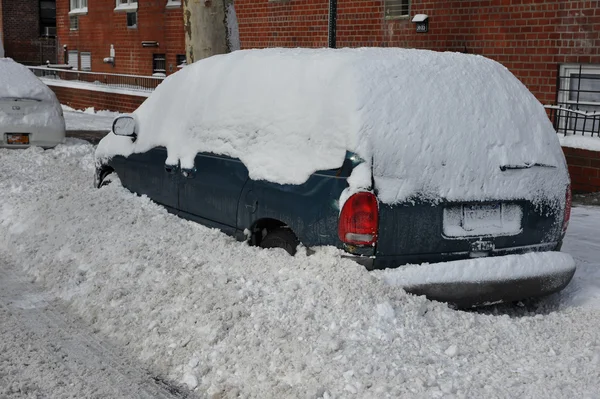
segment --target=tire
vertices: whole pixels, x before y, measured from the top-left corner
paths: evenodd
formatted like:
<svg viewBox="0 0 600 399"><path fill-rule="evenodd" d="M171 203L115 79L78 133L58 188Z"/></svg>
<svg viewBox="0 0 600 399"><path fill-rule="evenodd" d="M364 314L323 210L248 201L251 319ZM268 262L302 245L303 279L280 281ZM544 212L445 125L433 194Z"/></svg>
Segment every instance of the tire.
<svg viewBox="0 0 600 399"><path fill-rule="evenodd" d="M291 255L294 256L296 252L299 241L293 231L288 228L277 228L267 233L260 243L260 248L282 248Z"/></svg>
<svg viewBox="0 0 600 399"><path fill-rule="evenodd" d="M100 176L98 188L101 188L107 186L112 180L112 178L111 178L114 172L109 170L105 170L107 171L102 172L101 176Z"/></svg>

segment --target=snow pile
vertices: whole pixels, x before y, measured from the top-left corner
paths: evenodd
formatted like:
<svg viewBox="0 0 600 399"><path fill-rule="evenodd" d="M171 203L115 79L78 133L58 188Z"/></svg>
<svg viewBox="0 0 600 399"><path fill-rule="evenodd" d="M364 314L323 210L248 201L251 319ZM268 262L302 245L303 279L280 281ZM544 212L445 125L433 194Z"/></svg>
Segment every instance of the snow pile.
<svg viewBox="0 0 600 399"><path fill-rule="evenodd" d="M544 252L542 253L529 253L521 255L510 255L497 258L481 258L440 263L413 265L406 265L399 268L373 272L391 285L405 287L417 286L425 284L432 284L457 282L474 283L482 281L506 281L530 278L545 274L552 274L564 272L575 269L575 262L569 254L557 252Z"/></svg>
<svg viewBox="0 0 600 399"><path fill-rule="evenodd" d="M192 167L197 151L207 151L240 158L248 168L251 178L300 185L316 170L338 168L348 149L372 164L379 196L384 203L393 203L411 198L463 200L487 198L522 198L536 200L549 197L562 202L568 177L558 140L541 104L506 68L491 60L478 56L417 50L366 49L282 49L246 50L202 60L167 78L134 114L138 122L138 138L135 144L109 134L98 147L98 158L142 152L159 145L167 147L171 164L181 161L183 167ZM557 167L501 172L500 166L536 163Z"/></svg>
<svg viewBox="0 0 600 399"><path fill-rule="evenodd" d="M600 242L598 234L600 223L600 206L593 207L579 207L573 208L567 238L564 243L563 250L572 254L577 263L577 271L572 281L562 293L561 297L566 298L568 302L576 306L584 306L600 308Z"/></svg>
<svg viewBox="0 0 600 399"><path fill-rule="evenodd" d="M9 58L2 58L0 61L0 98L28 98L30 99L56 101L56 97L52 91L27 68Z"/></svg>
<svg viewBox="0 0 600 399"><path fill-rule="evenodd" d="M175 217L144 197L137 197L115 183L99 190L93 189L94 147L71 140L49 152L34 148L23 151L0 151L0 253L25 269L36 283L45 285L53 295L66 300L94 330L120 344L124 352L135 355L149 371L195 388L196 397L298 398L336 398L547 397L556 398L595 397L600 389L598 370L600 359L600 308L577 308L562 304L549 314L523 313L531 317L511 317L459 312L390 286L352 262L341 258L336 248L321 248L312 257L301 251L295 258L279 250L262 250L239 243L217 231ZM598 235L585 232L595 247L581 243L581 251L597 264ZM570 233L576 231L581 210L575 207Z"/></svg>
<svg viewBox="0 0 600 399"><path fill-rule="evenodd" d="M82 110L75 109L67 105L62 104L62 107L63 111L68 112L78 112L90 115L109 116L114 118L115 117L119 115L121 113L108 110L100 110L96 111L94 107L89 107Z"/></svg>
<svg viewBox="0 0 600 399"><path fill-rule="evenodd" d="M600 137L595 136L571 135L563 136L565 135L558 135L561 146L566 147L582 149L592 151L600 151Z"/></svg>
<svg viewBox="0 0 600 399"><path fill-rule="evenodd" d="M120 113L106 110L101 110L97 111L92 107L87 108L84 110L77 110L66 105L61 105L64 112L67 130L74 131L103 131L107 132L111 130L114 119Z"/></svg>

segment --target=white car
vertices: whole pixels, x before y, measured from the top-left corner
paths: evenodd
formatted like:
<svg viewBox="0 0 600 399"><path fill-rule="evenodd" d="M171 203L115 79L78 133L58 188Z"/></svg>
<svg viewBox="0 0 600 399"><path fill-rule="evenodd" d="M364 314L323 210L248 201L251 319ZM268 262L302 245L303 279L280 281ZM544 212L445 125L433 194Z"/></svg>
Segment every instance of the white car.
<svg viewBox="0 0 600 399"><path fill-rule="evenodd" d="M65 141L65 122L61 105L53 92L29 70L24 66L8 58L0 58L0 148L26 148L32 146L39 146L45 148L53 147Z"/></svg>

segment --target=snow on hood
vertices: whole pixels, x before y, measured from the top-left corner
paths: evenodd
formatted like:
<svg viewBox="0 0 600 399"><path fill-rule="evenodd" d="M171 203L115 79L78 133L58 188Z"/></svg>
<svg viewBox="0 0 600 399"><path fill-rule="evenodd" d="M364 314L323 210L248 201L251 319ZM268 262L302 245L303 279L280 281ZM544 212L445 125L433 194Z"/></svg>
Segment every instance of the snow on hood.
<svg viewBox="0 0 600 399"><path fill-rule="evenodd" d="M568 181L564 158L558 140L541 104L504 66L480 56L406 49L272 49L239 51L202 60L168 77L134 113L138 123L137 142L110 134L98 145L97 158L147 151L156 145L168 148L168 161L190 168L198 151L217 153L239 158L249 169L250 177L283 184L302 184L315 171L340 167L347 150L357 153L371 164L380 201L394 203L414 198L461 200L490 198L561 199ZM539 164L555 166L502 171L501 166ZM360 187L370 182L355 182Z"/></svg>
<svg viewBox="0 0 600 399"><path fill-rule="evenodd" d="M30 98L40 100L54 100L55 96L52 91L27 68L9 58L0 58L0 98Z"/></svg>

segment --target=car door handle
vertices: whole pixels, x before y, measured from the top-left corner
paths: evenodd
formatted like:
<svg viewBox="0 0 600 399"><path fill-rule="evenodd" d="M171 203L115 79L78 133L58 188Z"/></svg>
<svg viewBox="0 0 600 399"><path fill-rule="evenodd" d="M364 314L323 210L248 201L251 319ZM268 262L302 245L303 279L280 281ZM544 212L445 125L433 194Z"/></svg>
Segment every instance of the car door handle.
<svg viewBox="0 0 600 399"><path fill-rule="evenodd" d="M183 177L190 179L195 177L196 173L196 169L195 167L190 169L185 168L181 168L181 173Z"/></svg>
<svg viewBox="0 0 600 399"><path fill-rule="evenodd" d="M176 173L177 169L178 169L178 165L174 165L166 164L164 166L165 171L169 174L173 174Z"/></svg>

